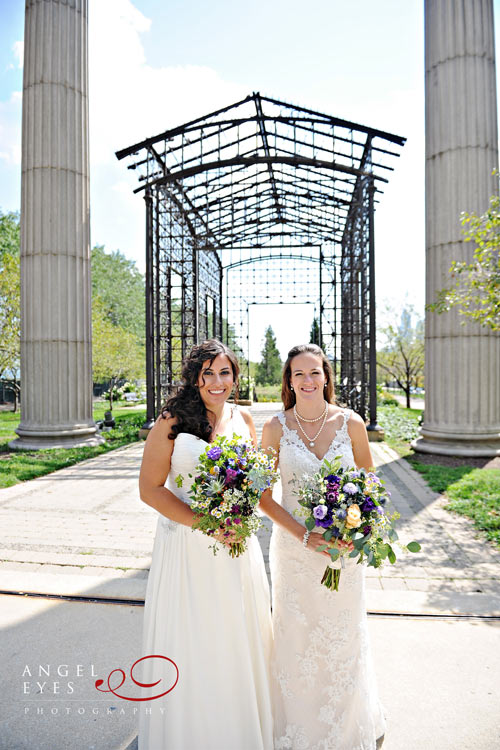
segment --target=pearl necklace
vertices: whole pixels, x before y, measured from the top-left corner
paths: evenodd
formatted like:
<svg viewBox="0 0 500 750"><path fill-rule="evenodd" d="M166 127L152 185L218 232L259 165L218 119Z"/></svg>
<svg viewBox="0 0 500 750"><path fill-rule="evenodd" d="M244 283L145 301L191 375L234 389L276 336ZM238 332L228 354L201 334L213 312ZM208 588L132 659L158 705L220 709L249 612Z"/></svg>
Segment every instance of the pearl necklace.
<svg viewBox="0 0 500 750"><path fill-rule="evenodd" d="M304 418L303 416L299 415L296 409L296 405L294 405L294 412L295 416L299 418L302 421L308 423L312 423L320 421L324 416L325 412L325 411L318 417L313 419ZM326 411L328 407L328 405L326 401L325 400L325 409Z"/></svg>
<svg viewBox="0 0 500 750"><path fill-rule="evenodd" d="M295 405L294 405L293 409L296 420L299 428L305 437L308 442L310 447L314 447L315 442L321 433L325 425L328 414L328 406L326 403L325 410L323 415L323 420L320 428L316 435L311 438L307 434L300 423ZM317 421L316 419L312 421Z"/></svg>

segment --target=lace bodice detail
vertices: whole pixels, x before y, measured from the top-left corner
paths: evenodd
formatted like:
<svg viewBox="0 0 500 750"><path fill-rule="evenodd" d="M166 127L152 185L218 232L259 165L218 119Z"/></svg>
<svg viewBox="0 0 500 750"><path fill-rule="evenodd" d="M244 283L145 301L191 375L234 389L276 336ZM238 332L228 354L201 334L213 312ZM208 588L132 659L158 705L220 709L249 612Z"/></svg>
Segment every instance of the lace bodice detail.
<svg viewBox="0 0 500 750"><path fill-rule="evenodd" d="M354 467L355 465L351 442L348 430L348 422L350 415L350 410L344 410L344 418L342 426L336 433L325 455L320 459L308 449L296 430L288 427L285 416L283 412L278 413L277 417L282 426L283 432L280 442L280 452L279 463L283 492L283 505L290 513L300 507L289 483L295 478L299 479L301 475L315 473L325 459L332 460L336 457L340 457L344 468Z"/></svg>

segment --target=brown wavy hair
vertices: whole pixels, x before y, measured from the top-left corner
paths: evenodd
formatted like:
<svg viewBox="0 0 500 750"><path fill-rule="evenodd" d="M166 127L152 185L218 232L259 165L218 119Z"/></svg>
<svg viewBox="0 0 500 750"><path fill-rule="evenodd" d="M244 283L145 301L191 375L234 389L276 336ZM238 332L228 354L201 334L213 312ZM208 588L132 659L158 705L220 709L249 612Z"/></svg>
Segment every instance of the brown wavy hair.
<svg viewBox="0 0 500 750"><path fill-rule="evenodd" d="M237 403L238 393L239 363L233 351L224 344L216 339L209 339L198 345L193 346L182 365L182 385L177 393L169 398L161 410L161 416L166 419L168 415L176 417L177 421L172 427L168 438L174 439L182 432L190 433L209 443L212 430L207 409L200 395L197 383L204 362L209 361L211 366L214 359L221 354L226 356L231 363L235 390L234 397Z"/></svg>
<svg viewBox="0 0 500 750"><path fill-rule="evenodd" d="M288 352L287 359L283 367L281 396L285 410L292 408L296 402L295 392L291 390L291 363L294 357L303 353L310 353L321 358L324 373L327 380L327 384L324 390L325 400L329 403L335 403L334 376L331 364L322 349L315 344L304 344L295 346Z"/></svg>

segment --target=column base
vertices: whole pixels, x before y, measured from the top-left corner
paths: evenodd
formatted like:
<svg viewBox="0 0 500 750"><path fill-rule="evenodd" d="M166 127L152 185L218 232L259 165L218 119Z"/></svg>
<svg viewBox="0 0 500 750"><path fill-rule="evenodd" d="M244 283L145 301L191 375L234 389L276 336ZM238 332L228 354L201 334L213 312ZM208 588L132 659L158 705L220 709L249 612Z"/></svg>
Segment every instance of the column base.
<svg viewBox="0 0 500 750"><path fill-rule="evenodd" d="M97 432L96 426L87 426L83 428L54 430L43 430L39 429L33 430L25 429L20 426L15 430L20 437L8 443L11 450L27 451L52 449L59 448L93 447L101 445L105 442L104 438Z"/></svg>
<svg viewBox="0 0 500 750"><path fill-rule="evenodd" d="M385 437L385 433L383 428L377 423L374 425L367 425L367 431L369 442L379 442L384 441Z"/></svg>
<svg viewBox="0 0 500 750"><path fill-rule="evenodd" d="M491 457L500 456L500 438L497 440L474 440L465 438L461 440L456 438L448 440L428 439L430 438L422 436L411 442L411 447L417 452L448 456L477 457Z"/></svg>

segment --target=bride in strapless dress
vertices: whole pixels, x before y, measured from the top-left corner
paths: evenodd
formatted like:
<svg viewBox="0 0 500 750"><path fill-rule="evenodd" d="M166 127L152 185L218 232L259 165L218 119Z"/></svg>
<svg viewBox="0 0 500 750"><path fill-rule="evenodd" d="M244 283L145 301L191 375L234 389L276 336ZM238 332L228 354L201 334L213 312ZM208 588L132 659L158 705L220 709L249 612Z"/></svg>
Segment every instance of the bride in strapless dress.
<svg viewBox="0 0 500 750"><path fill-rule="evenodd" d="M139 750L273 750L272 717L268 673L272 640L269 591L261 549L256 536L252 537L244 554L234 559L222 548L215 557L210 547L214 541L192 528L194 514L190 507L189 489L200 455L216 435L238 436L256 442L255 428L248 412L226 403L238 375L238 365L234 354L218 341L211 340L193 349L184 364L183 379L185 384L178 395L170 399L147 439L140 477L140 498L160 512L147 588L143 630L143 655L163 655L174 661L178 669L178 683L167 696L140 705ZM158 679L158 659L141 662L140 682L153 683ZM179 474L184 478L179 488L175 481ZM221 535L218 540L227 544L232 540Z"/></svg>
<svg viewBox="0 0 500 750"><path fill-rule="evenodd" d="M265 424L262 439L263 448L272 447L277 451L283 492L281 506L275 502L269 490L262 496L261 509L274 520L270 551L273 598L274 647L272 661L272 688L275 718L275 750L373 750L381 745L386 722L379 700L371 656L365 602L365 567L348 558L341 573L339 591L330 591L320 583L330 556L316 549L325 542L318 532L307 533L304 525L291 514L300 507L290 481L317 471L325 457L331 461L338 455L344 468L355 466L369 468L373 465L364 423L358 415L333 404L333 373L329 362L320 348L314 345L302 345L291 349L284 369L282 394L285 410Z"/></svg>

